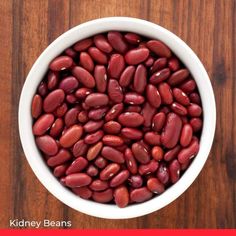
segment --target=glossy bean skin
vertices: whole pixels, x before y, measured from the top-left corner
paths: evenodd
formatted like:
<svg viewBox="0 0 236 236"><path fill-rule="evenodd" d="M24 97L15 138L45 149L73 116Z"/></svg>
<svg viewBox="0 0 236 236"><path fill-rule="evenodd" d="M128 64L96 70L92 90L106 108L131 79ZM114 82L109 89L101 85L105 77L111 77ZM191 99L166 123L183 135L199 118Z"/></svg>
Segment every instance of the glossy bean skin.
<svg viewBox="0 0 236 236"><path fill-rule="evenodd" d="M78 80L74 77L73 76L69 76L67 77L62 80L61 81L59 84L59 88L63 90L66 94L69 94L76 90L79 85L79 84Z"/></svg>
<svg viewBox="0 0 236 236"><path fill-rule="evenodd" d="M147 187L142 187L140 188L134 189L130 194L130 198L132 201L140 203L148 200L152 197L152 194L153 196L152 192L147 189Z"/></svg>
<svg viewBox="0 0 236 236"><path fill-rule="evenodd" d="M166 119L166 114L164 112L160 112L158 113L153 117L152 122L152 127L153 131L159 132L160 131L161 131L164 126Z"/></svg>
<svg viewBox="0 0 236 236"><path fill-rule="evenodd" d="M108 41L113 48L118 52L123 54L124 53L128 50L128 46L123 37L121 33L116 31L111 31L113 32L109 32L107 36L108 40Z"/></svg>
<svg viewBox="0 0 236 236"><path fill-rule="evenodd" d="M122 184L129 178L130 172L128 170L124 170L120 172L114 177L110 180L110 187L116 187Z"/></svg>
<svg viewBox="0 0 236 236"><path fill-rule="evenodd" d="M171 86L175 86L179 84L185 80L189 75L189 71L186 69L182 69L180 70L179 70L173 73L169 79L168 78L168 82Z"/></svg>
<svg viewBox="0 0 236 236"><path fill-rule="evenodd" d="M87 88L91 88L95 87L95 81L93 76L85 69L79 66L77 66L73 68L72 71L73 76L75 76L78 80L81 83Z"/></svg>
<svg viewBox="0 0 236 236"><path fill-rule="evenodd" d="M124 186L119 186L121 187L117 187L114 192L114 200L118 207L123 208L127 206L129 202L129 196L128 189Z"/></svg>
<svg viewBox="0 0 236 236"><path fill-rule="evenodd" d="M158 90L160 94L162 100L164 104L168 104L168 105L172 103L173 101L173 97L172 92L170 86L166 83L165 82L161 83L158 87Z"/></svg>
<svg viewBox="0 0 236 236"><path fill-rule="evenodd" d="M50 129L50 136L54 137L54 138L59 136L62 132L64 127L64 123L62 119L61 118L57 118L52 125Z"/></svg>
<svg viewBox="0 0 236 236"><path fill-rule="evenodd" d="M167 58L163 57L161 58L157 58L159 59L155 60L151 68L150 69L151 74L155 73L156 71L160 71L160 70L165 68L167 64Z"/></svg>
<svg viewBox="0 0 236 236"><path fill-rule="evenodd" d="M88 164L88 162L85 158L81 157L79 157L75 159L71 164L66 171L66 174L69 175L73 173L77 173L80 172L85 169Z"/></svg>
<svg viewBox="0 0 236 236"><path fill-rule="evenodd" d="M120 133L121 127L121 126L118 122L114 121L110 121L106 122L103 126L103 129L106 133L111 134L116 134Z"/></svg>
<svg viewBox="0 0 236 236"><path fill-rule="evenodd" d="M55 155L58 151L58 146L55 140L51 136L47 135L42 135L44 136L40 136L35 139L37 145L40 150L47 155L51 156Z"/></svg>
<svg viewBox="0 0 236 236"><path fill-rule="evenodd" d="M49 130L52 125L54 121L54 116L51 114L45 114L41 116L40 116L35 123L33 127L33 134L39 136L39 135L43 135L47 130Z"/></svg>
<svg viewBox="0 0 236 236"><path fill-rule="evenodd" d="M81 187L86 186L90 184L92 180L91 177L84 173L76 173L68 175L65 178L65 184L69 187L73 187L71 188L77 187Z"/></svg>
<svg viewBox="0 0 236 236"><path fill-rule="evenodd" d="M125 68L120 77L119 82L120 86L125 87L129 86L131 83L132 82L135 71L135 67L133 66L129 66Z"/></svg>
<svg viewBox="0 0 236 236"><path fill-rule="evenodd" d="M72 61L71 57L65 56L60 56L56 58L50 63L49 68L53 71L59 71L67 69L71 67L73 63L73 59Z"/></svg>
<svg viewBox="0 0 236 236"><path fill-rule="evenodd" d="M48 166L51 166L52 167L60 165L65 163L69 160L71 159L71 155L67 150L63 149L61 149L55 156L51 156L47 161Z"/></svg>
<svg viewBox="0 0 236 236"><path fill-rule="evenodd" d="M110 77L118 79L123 71L125 67L125 63L124 58L121 54L113 54L110 59L109 63L108 64L108 73Z"/></svg>
<svg viewBox="0 0 236 236"><path fill-rule="evenodd" d="M156 72L151 76L149 82L155 85L156 85L164 81L169 78L170 74L170 70L169 68L165 68L161 70Z"/></svg>
<svg viewBox="0 0 236 236"><path fill-rule="evenodd" d="M150 161L150 157L148 152L146 148L144 148L141 144L137 143L134 143L132 146L132 152L136 160L142 164L146 164Z"/></svg>
<svg viewBox="0 0 236 236"><path fill-rule="evenodd" d="M92 72L94 68L94 63L90 55L86 52L81 52L80 55L80 62L81 66L87 70L87 71Z"/></svg>
<svg viewBox="0 0 236 236"><path fill-rule="evenodd" d="M128 170L133 174L136 174L138 172L137 163L132 152L130 148L126 148L124 155L124 156Z"/></svg>
<svg viewBox="0 0 236 236"><path fill-rule="evenodd" d="M73 47L74 50L77 51L85 51L93 44L93 40L90 38L86 38L88 39L84 39L76 43Z"/></svg>
<svg viewBox="0 0 236 236"><path fill-rule="evenodd" d="M137 66L134 76L133 86L134 90L138 93L143 93L143 92L145 89L147 82L147 71L145 66L141 64Z"/></svg>
<svg viewBox="0 0 236 236"><path fill-rule="evenodd" d="M41 115L43 107L43 101L40 95L36 94L33 98L31 108L31 113L33 118L37 118Z"/></svg>
<svg viewBox="0 0 236 236"><path fill-rule="evenodd" d="M74 157L83 156L86 152L87 154L88 146L84 141L85 140L80 140L74 144L72 150Z"/></svg>
<svg viewBox="0 0 236 236"><path fill-rule="evenodd" d="M146 48L135 48L137 49L133 49L127 52L125 56L125 60L127 64L131 65L135 65L139 64L143 62L148 58L149 54L149 50Z"/></svg>
<svg viewBox="0 0 236 236"><path fill-rule="evenodd" d="M172 159L177 158L177 156L181 149L181 146L180 145L176 145L174 148L170 149L166 152L164 156L164 160L168 162L174 160Z"/></svg>
<svg viewBox="0 0 236 236"><path fill-rule="evenodd" d="M91 56L93 60L99 64L106 64L108 63L108 59L105 53L102 52L102 51L95 47L90 47L88 50L89 55Z"/></svg>
<svg viewBox="0 0 236 236"><path fill-rule="evenodd" d="M170 164L169 166L170 180L172 183L176 183L179 180L180 176L180 165L178 161L177 160L173 160Z"/></svg>
<svg viewBox="0 0 236 236"><path fill-rule="evenodd" d="M101 65L96 65L94 71L94 76L96 84L96 89L97 87L98 92L104 93L106 91L107 83L107 72L105 66Z"/></svg>
<svg viewBox="0 0 236 236"><path fill-rule="evenodd" d="M124 142L122 138L118 136L114 135L105 135L102 140L104 144L105 145L114 147L121 146Z"/></svg>
<svg viewBox="0 0 236 236"><path fill-rule="evenodd" d="M181 130L180 142L181 146L185 147L189 145L192 139L193 131L192 126L189 124L185 124L183 127L182 132Z"/></svg>
<svg viewBox="0 0 236 236"><path fill-rule="evenodd" d="M103 146L103 143L101 142L99 142L95 144L88 149L87 155L87 159L90 161L96 158L99 154Z"/></svg>
<svg viewBox="0 0 236 236"><path fill-rule="evenodd" d="M120 103L123 101L123 97L124 98L122 89L119 84L117 80L111 79L110 79L108 83L108 95L111 100L116 103Z"/></svg>
<svg viewBox="0 0 236 236"><path fill-rule="evenodd" d="M169 58L171 56L171 52L170 50L165 44L160 41L156 40L151 40L147 42L147 47L157 55L161 57L164 57Z"/></svg>
<svg viewBox="0 0 236 236"><path fill-rule="evenodd" d="M143 115L142 117L139 113L133 112L125 112L127 113L122 113L118 118L119 123L123 125L124 126L129 127L133 127L131 128L137 127L143 124L144 120Z"/></svg>
<svg viewBox="0 0 236 236"><path fill-rule="evenodd" d="M105 117L105 121L108 121L116 119L121 113L123 111L124 107L123 103L118 103L120 104L116 104L113 106L111 108L107 113Z"/></svg>
<svg viewBox="0 0 236 236"><path fill-rule="evenodd" d="M97 48L106 53L111 53L112 49L112 48L108 41L104 35L100 34L101 35L96 35L93 40L95 45L96 45Z"/></svg>
<svg viewBox="0 0 236 236"><path fill-rule="evenodd" d="M72 190L75 194L84 199L88 199L91 198L92 194L92 191L86 186L82 187L76 187L72 188Z"/></svg>
<svg viewBox="0 0 236 236"><path fill-rule="evenodd" d="M129 139L136 140L138 140L142 138L143 134L142 132L137 129L133 128L124 128L121 130L121 134L125 137Z"/></svg>
<svg viewBox="0 0 236 236"><path fill-rule="evenodd" d="M112 189L107 189L107 190L100 192L93 192L92 198L97 202L101 203L105 203L110 202L113 198L113 193Z"/></svg>
<svg viewBox="0 0 236 236"><path fill-rule="evenodd" d="M140 165L138 171L140 175L146 175L152 173L154 173L158 168L158 162L154 160L151 160L148 164L144 164Z"/></svg>
<svg viewBox="0 0 236 236"><path fill-rule="evenodd" d="M154 115L156 111L156 108L152 107L154 106L151 106L149 102L146 102L144 105L142 110L141 113L143 117L144 121L143 123L144 127L150 127L151 125L152 120Z"/></svg>
<svg viewBox="0 0 236 236"><path fill-rule="evenodd" d="M111 179L120 169L120 165L116 163L112 163L108 165L100 172L100 179L104 181L107 180Z"/></svg>
<svg viewBox="0 0 236 236"><path fill-rule="evenodd" d="M147 98L151 106L156 107L154 108L158 108L161 104L161 97L159 93L159 92L156 87L150 84L149 84L146 89Z"/></svg>
<svg viewBox="0 0 236 236"><path fill-rule="evenodd" d="M156 194L160 194L164 192L165 190L165 188L163 184L156 178L150 178L149 180L148 178L147 184L147 188L152 192Z"/></svg>
<svg viewBox="0 0 236 236"><path fill-rule="evenodd" d="M113 162L118 163L120 164L125 162L124 155L123 153L119 151L112 147L106 146L104 146L101 152L101 155L105 158Z"/></svg>

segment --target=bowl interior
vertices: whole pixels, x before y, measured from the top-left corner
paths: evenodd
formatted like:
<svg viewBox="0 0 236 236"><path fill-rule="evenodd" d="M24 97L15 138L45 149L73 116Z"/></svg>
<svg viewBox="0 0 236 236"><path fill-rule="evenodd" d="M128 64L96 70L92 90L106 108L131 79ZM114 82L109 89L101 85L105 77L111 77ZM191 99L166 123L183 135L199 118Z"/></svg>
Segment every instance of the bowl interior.
<svg viewBox="0 0 236 236"><path fill-rule="evenodd" d="M19 108L19 126L21 142L28 161L35 174L44 186L57 198L67 205L79 211L90 215L104 218L115 219L130 218L148 214L161 208L173 201L185 191L193 182L201 170L208 156L214 136L216 115L214 95L209 78L201 62L192 50L178 37L169 31L155 24L139 19L123 17L111 17L99 19L84 23L75 27L63 34L47 47L34 64L28 75L21 93ZM48 68L50 61L57 56L68 47L80 40L102 32L110 31L111 30L134 32L149 38L158 39L162 41L174 52L190 71L197 84L202 101L203 111L203 126L200 144L200 149L198 154L178 182L170 187L162 194L144 203L131 205L124 208L119 208L111 204L102 204L82 199L78 197L69 190L62 186L47 167L36 146L32 130L31 105L31 101L39 83L42 79Z"/></svg>

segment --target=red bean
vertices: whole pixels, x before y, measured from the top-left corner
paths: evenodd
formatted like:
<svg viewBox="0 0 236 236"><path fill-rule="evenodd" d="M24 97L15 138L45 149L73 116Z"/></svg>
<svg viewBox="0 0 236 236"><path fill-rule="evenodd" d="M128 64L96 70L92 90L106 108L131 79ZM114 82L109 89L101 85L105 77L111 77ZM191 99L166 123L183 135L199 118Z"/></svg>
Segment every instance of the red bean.
<svg viewBox="0 0 236 236"><path fill-rule="evenodd" d="M193 130L193 132L197 132L201 130L202 126L202 120L199 118L192 118L190 121L190 125L192 126Z"/></svg>
<svg viewBox="0 0 236 236"><path fill-rule="evenodd" d="M85 144L84 140L79 140L79 141L75 143L72 150L73 152L74 157L82 156L86 153L88 149L88 145L86 144Z"/></svg>
<svg viewBox="0 0 236 236"><path fill-rule="evenodd" d="M89 106L90 107L99 107L107 105L109 101L108 96L102 93L92 93L88 95L85 100L85 104Z"/></svg>
<svg viewBox="0 0 236 236"><path fill-rule="evenodd" d="M167 151L164 156L164 160L168 162L171 161L176 158L181 149L181 146L180 145L176 145L175 147Z"/></svg>
<svg viewBox="0 0 236 236"><path fill-rule="evenodd" d="M157 171L157 177L161 182L162 183L165 185L169 182L170 175L169 170L166 165L167 164L161 163L159 166L158 170Z"/></svg>
<svg viewBox="0 0 236 236"><path fill-rule="evenodd" d="M75 58L77 56L77 52L72 48L70 48L72 47L68 48L65 50L65 54L70 57L73 58Z"/></svg>
<svg viewBox="0 0 236 236"><path fill-rule="evenodd" d="M118 163L120 164L125 162L124 155L123 153L119 151L114 148L108 146L104 146L101 152L101 155L105 158L113 162Z"/></svg>
<svg viewBox="0 0 236 236"><path fill-rule="evenodd" d="M194 91L196 87L196 82L194 80L190 79L191 80L188 80L182 83L182 84L178 87L186 93L190 93Z"/></svg>
<svg viewBox="0 0 236 236"><path fill-rule="evenodd" d="M64 92L68 94L73 92L79 85L78 81L75 77L71 76L70 76L68 77L67 77L62 80L61 81L59 85L59 88L63 90L64 90Z"/></svg>
<svg viewBox="0 0 236 236"><path fill-rule="evenodd" d="M169 167L170 179L172 183L176 183L179 180L180 176L180 165L178 161L177 160L173 160L170 164Z"/></svg>
<svg viewBox="0 0 236 236"><path fill-rule="evenodd" d="M65 149L61 149L55 156L51 156L47 161L47 165L51 167L54 167L65 163L69 160L71 159L71 155L70 152L69 152Z"/></svg>
<svg viewBox="0 0 236 236"><path fill-rule="evenodd" d="M77 187L81 187L86 186L90 184L92 180L91 177L84 173L73 173L75 174L71 174L65 177L65 182L67 186L72 188Z"/></svg>
<svg viewBox="0 0 236 236"><path fill-rule="evenodd" d="M132 127L137 127L143 124L144 123L144 119L143 116L135 112L124 112L126 113L122 113L118 118L119 123L123 125L123 126Z"/></svg>
<svg viewBox="0 0 236 236"><path fill-rule="evenodd" d="M49 130L52 125L54 121L54 116L51 114L43 114L43 115L39 117L33 126L33 134L39 136L39 135L43 135L48 130Z"/></svg>
<svg viewBox="0 0 236 236"><path fill-rule="evenodd" d="M71 71L72 73L79 81L81 83L87 88L91 88L95 87L95 81L93 76L85 69L79 66L75 66Z"/></svg>
<svg viewBox="0 0 236 236"><path fill-rule="evenodd" d="M105 115L108 109L108 107L101 107L103 108L99 108L91 109L88 114L88 118L92 119L93 120L98 120L102 119Z"/></svg>
<svg viewBox="0 0 236 236"><path fill-rule="evenodd" d="M131 83L132 82L135 71L135 67L133 66L129 66L125 68L120 77L119 82L120 86L125 87L129 86Z"/></svg>
<svg viewBox="0 0 236 236"><path fill-rule="evenodd" d="M115 147L117 146L121 146L124 142L122 138L118 136L114 135L105 135L102 140L105 146L106 145Z"/></svg>
<svg viewBox="0 0 236 236"><path fill-rule="evenodd" d="M121 187L117 187L114 192L114 200L118 207L123 208L127 206L129 202L129 196L128 189L124 186L119 186Z"/></svg>
<svg viewBox="0 0 236 236"><path fill-rule="evenodd" d="M143 125L145 126L143 127L150 127L151 125L152 119L156 111L156 107L155 109L154 107L149 104L151 103L146 102L144 105L142 110L141 113L144 119Z"/></svg>
<svg viewBox="0 0 236 236"><path fill-rule="evenodd" d="M100 140L101 140L104 134L105 133L101 130L97 131L96 132L91 134L87 134L84 139L84 141L85 143L90 145L96 143Z"/></svg>
<svg viewBox="0 0 236 236"><path fill-rule="evenodd" d="M202 110L200 106L196 104L192 103L188 106L188 114L192 117L197 117L201 116L202 112Z"/></svg>
<svg viewBox="0 0 236 236"><path fill-rule="evenodd" d="M137 48L133 49L127 52L125 56L125 60L127 64L131 65L135 65L139 64L143 62L148 58L149 54L149 50L146 48Z"/></svg>
<svg viewBox="0 0 236 236"><path fill-rule="evenodd" d="M70 147L78 141L81 137L83 133L83 128L79 125L74 125L72 126L66 130L66 132L62 135L60 139L60 143L62 147L66 148Z"/></svg>
<svg viewBox="0 0 236 236"><path fill-rule="evenodd" d="M130 93L126 93L124 99L124 103L135 105L139 105L143 103L145 101L144 97L138 94L139 93L132 92L128 92Z"/></svg>
<svg viewBox="0 0 236 236"><path fill-rule="evenodd" d="M182 90L178 88L174 88L173 91L173 95L176 101L183 105L184 106L186 106L190 104L190 101L188 97Z"/></svg>
<svg viewBox="0 0 236 236"><path fill-rule="evenodd" d="M117 80L111 79L110 79L108 83L108 95L111 100L115 103L121 103L123 100L123 93L122 89L119 84Z"/></svg>
<svg viewBox="0 0 236 236"><path fill-rule="evenodd" d="M124 36L124 37L128 43L136 45L140 43L141 41L141 37L138 35L134 33L126 33Z"/></svg>
<svg viewBox="0 0 236 236"><path fill-rule="evenodd" d="M193 130L190 124L185 124L183 127L182 132L181 130L180 142L181 146L185 147L189 145L192 139L193 131Z"/></svg>
<svg viewBox="0 0 236 236"><path fill-rule="evenodd" d="M54 168L53 173L54 176L59 178L60 177L64 176L66 171L68 167L68 164L61 164L63 165L59 165Z"/></svg>
<svg viewBox="0 0 236 236"><path fill-rule="evenodd" d="M146 175L152 173L154 173L158 168L158 162L154 160L151 160L148 164L144 164L140 165L138 171L140 175Z"/></svg>
<svg viewBox="0 0 236 236"><path fill-rule="evenodd" d="M47 155L51 156L55 155L58 151L58 146L56 142L51 136L47 135L42 135L44 136L40 136L35 139L37 140L35 140L38 147L41 151Z"/></svg>
<svg viewBox="0 0 236 236"><path fill-rule="evenodd" d="M108 161L104 158L102 156L98 156L100 157L97 157L94 163L97 167L101 169L105 168L105 166L107 166Z"/></svg>
<svg viewBox="0 0 236 236"><path fill-rule="evenodd" d="M118 54L113 54L110 59L109 63L108 64L108 73L110 77L118 79L119 78L121 74L124 69L125 65L124 57L122 55Z"/></svg>
<svg viewBox="0 0 236 236"><path fill-rule="evenodd" d="M152 149L151 154L154 160L159 161L163 159L164 153L163 149L159 146L154 146Z"/></svg>
<svg viewBox="0 0 236 236"><path fill-rule="evenodd" d="M49 71L47 78L47 86L49 90L52 90L56 88L58 83L59 78L58 77L58 72Z"/></svg>
<svg viewBox="0 0 236 236"><path fill-rule="evenodd" d="M152 192L147 189L147 187L142 187L140 188L134 189L130 194L130 199L134 202L139 202L137 203L143 202L148 200L153 196Z"/></svg>
<svg viewBox="0 0 236 236"><path fill-rule="evenodd" d="M88 49L93 43L92 39L90 38L86 38L88 39L84 39L76 43L73 47L75 51L84 51Z"/></svg>
<svg viewBox="0 0 236 236"><path fill-rule="evenodd" d="M89 120L83 127L84 131L87 133L89 133L94 132L98 130L103 126L104 122L105 121L100 120L102 121L95 121Z"/></svg>
<svg viewBox="0 0 236 236"><path fill-rule="evenodd" d="M124 107L123 103L118 103L120 104L117 104L111 107L111 108L107 113L105 117L105 121L108 121L116 119L121 113L123 111Z"/></svg>
<svg viewBox="0 0 236 236"><path fill-rule="evenodd" d="M183 82L189 75L189 71L186 69L181 69L173 73L170 77L167 82L170 84L168 85L175 86Z"/></svg>
<svg viewBox="0 0 236 236"><path fill-rule="evenodd" d="M67 69L71 67L73 63L73 61L71 57L65 56L60 56L56 58L50 63L49 68L53 71L59 71Z"/></svg>
<svg viewBox="0 0 236 236"><path fill-rule="evenodd" d="M150 178L149 180L148 178L147 184L147 188L152 192L156 194L160 194L164 192L165 190L165 188L163 184L156 178Z"/></svg>
<svg viewBox="0 0 236 236"><path fill-rule="evenodd" d="M129 178L130 172L128 170L124 170L120 172L117 175L111 179L110 183L110 187L116 187L122 184Z"/></svg>
<svg viewBox="0 0 236 236"><path fill-rule="evenodd" d="M75 92L75 96L79 99L82 100L86 98L88 95L92 93L92 90L87 88L80 88Z"/></svg>
<svg viewBox="0 0 236 236"><path fill-rule="evenodd" d="M112 189L108 189L102 192L93 192L92 196L93 200L97 201L95 202L105 203L110 202L113 198L113 193Z"/></svg>
<svg viewBox="0 0 236 236"><path fill-rule="evenodd" d="M108 165L100 172L100 179L106 181L104 180L108 180L110 179L116 174L117 174L120 169L120 165L116 163L112 163Z"/></svg>
<svg viewBox="0 0 236 236"><path fill-rule="evenodd" d="M36 94L33 98L31 108L31 113L33 118L38 118L41 114L42 113L43 101L40 95Z"/></svg>
<svg viewBox="0 0 236 236"><path fill-rule="evenodd" d="M137 165L137 163L132 152L130 148L126 148L125 151L124 156L126 163L126 165L128 169L132 174L136 174L138 170Z"/></svg>
<svg viewBox="0 0 236 236"><path fill-rule="evenodd" d="M142 187L143 183L143 180L141 176L139 175L133 175L129 178L129 182L133 189L134 188L138 188Z"/></svg>
<svg viewBox="0 0 236 236"><path fill-rule="evenodd" d="M141 64L136 68L136 70L134 76L134 81L133 85L134 91L136 91L138 93L143 93L145 89L147 82L147 71L145 66Z"/></svg>
<svg viewBox="0 0 236 236"><path fill-rule="evenodd" d="M173 101L173 97L172 92L170 87L167 83L163 82L164 83L159 84L158 89L161 96L162 102L165 104L171 104Z"/></svg>
<svg viewBox="0 0 236 236"><path fill-rule="evenodd" d="M168 67L169 67L171 71L176 71L180 68L180 64L179 60L175 57L171 57L168 61Z"/></svg>
<svg viewBox="0 0 236 236"><path fill-rule="evenodd" d="M84 199L87 199L91 198L92 194L92 192L88 187L84 186L85 187L78 187L72 188L72 190L75 194Z"/></svg>
<svg viewBox="0 0 236 236"><path fill-rule="evenodd" d="M98 175L99 171L98 171L97 167L93 166L95 165L90 164L87 169L86 172L90 177L94 177Z"/></svg>
<svg viewBox="0 0 236 236"><path fill-rule="evenodd" d="M137 129L133 128L124 128L121 130L121 134L125 137L129 139L136 140L138 140L142 138L143 134L142 132Z"/></svg>
<svg viewBox="0 0 236 236"><path fill-rule="evenodd" d="M101 142L99 142L95 144L88 149L87 155L87 159L90 161L96 158L99 154L102 149L103 145L103 143Z"/></svg>
<svg viewBox="0 0 236 236"><path fill-rule="evenodd" d="M50 129L50 136L54 137L54 138L59 136L63 130L64 126L64 123L62 119L61 118L57 118L53 124L52 125Z"/></svg>
<svg viewBox="0 0 236 236"><path fill-rule="evenodd" d="M199 105L201 104L201 100L199 94L195 92L194 92L190 94L189 93L189 98L191 102Z"/></svg>
<svg viewBox="0 0 236 236"><path fill-rule="evenodd" d="M171 52L169 48L163 43L161 41L155 40L151 40L147 42L147 47L153 52L157 55L161 57L165 57L169 58L171 56Z"/></svg>
<svg viewBox="0 0 236 236"><path fill-rule="evenodd" d="M179 115L183 116L187 115L188 112L186 108L182 105L176 102L173 102L170 107L172 110L174 112Z"/></svg>
<svg viewBox="0 0 236 236"><path fill-rule="evenodd" d="M101 65L96 65L95 67L94 74L95 82L96 80L96 85L98 92L104 93L106 91L107 83L107 75L105 66Z"/></svg>
<svg viewBox="0 0 236 236"><path fill-rule="evenodd" d="M167 115L167 119L166 124L164 128L164 130L161 135L161 141L163 145L167 148L173 148L177 143L179 139L181 133L182 127L182 121L179 116L174 113L170 113Z"/></svg>
<svg viewBox="0 0 236 236"><path fill-rule="evenodd" d="M151 106L156 107L154 108L158 108L161 104L161 97L156 87L150 84L149 84L146 89L146 91L147 99Z"/></svg>
<svg viewBox="0 0 236 236"><path fill-rule="evenodd" d="M161 131L164 126L166 120L166 116L164 112L160 112L158 113L153 117L152 122L152 127L153 131L159 132L160 131Z"/></svg>
<svg viewBox="0 0 236 236"><path fill-rule="evenodd" d="M144 136L144 139L147 144L152 145L160 145L161 143L161 137L158 133L152 132L146 132Z"/></svg>
<svg viewBox="0 0 236 236"><path fill-rule="evenodd" d="M199 144L197 139L193 139L189 145L185 148L184 148L179 152L178 157L178 161L183 164L184 163L191 159L198 153L199 149Z"/></svg>
<svg viewBox="0 0 236 236"><path fill-rule="evenodd" d="M170 74L170 70L169 68L165 68L156 72L151 76L149 81L151 81L149 82L155 85L160 83L164 81L169 78Z"/></svg>
<svg viewBox="0 0 236 236"><path fill-rule="evenodd" d="M99 64L107 64L108 60L106 54L102 52L102 51L95 47L90 47L88 50L88 52L94 61L98 63Z"/></svg>
<svg viewBox="0 0 236 236"><path fill-rule="evenodd" d="M81 52L80 55L80 62L81 66L87 70L87 71L92 72L94 68L94 63L91 57L88 53L84 52Z"/></svg>
<svg viewBox="0 0 236 236"><path fill-rule="evenodd" d="M114 121L110 121L106 123L105 123L103 127L103 129L106 133L113 134L118 134L120 132L121 128L121 126L118 122Z"/></svg>
<svg viewBox="0 0 236 236"><path fill-rule="evenodd" d="M77 118L79 111L79 109L75 107L73 108L72 108L66 112L64 119L65 123L66 126L69 127L77 123Z"/></svg>
<svg viewBox="0 0 236 236"><path fill-rule="evenodd" d="M106 190L109 186L107 181L103 181L99 179L94 180L92 183L91 183L89 187L94 191L101 191Z"/></svg>
<svg viewBox="0 0 236 236"><path fill-rule="evenodd" d="M112 52L112 48L111 46L104 35L100 34L101 35L96 35L94 38L94 42L97 48L106 53L110 53Z"/></svg>
<svg viewBox="0 0 236 236"><path fill-rule="evenodd" d="M146 148L140 144L138 143L134 143L132 146L132 152L137 161L141 163L142 164L147 164L150 160L150 156Z"/></svg>
<svg viewBox="0 0 236 236"><path fill-rule="evenodd" d="M153 65L150 69L151 74L155 73L156 71L160 71L160 70L165 68L167 64L167 58L163 57L165 58L159 58L155 61Z"/></svg>
<svg viewBox="0 0 236 236"><path fill-rule="evenodd" d="M66 175L69 175L73 173L77 173L80 172L85 169L88 164L88 162L85 158L81 157L79 157L73 161L66 171Z"/></svg>
<svg viewBox="0 0 236 236"><path fill-rule="evenodd" d="M127 51L128 47L128 46L124 39L122 34L118 32L114 31L110 32L109 32L107 36L108 40L108 41L113 48L120 53L125 53Z"/></svg>
<svg viewBox="0 0 236 236"><path fill-rule="evenodd" d="M89 118L88 117L88 112L86 110L82 110L84 111L79 112L77 118L80 123L86 123L87 122Z"/></svg>
<svg viewBox="0 0 236 236"><path fill-rule="evenodd" d="M43 81L39 84L38 89L39 90L37 90L39 94L41 97L45 97L48 93L48 88L46 83L44 82L46 81Z"/></svg>

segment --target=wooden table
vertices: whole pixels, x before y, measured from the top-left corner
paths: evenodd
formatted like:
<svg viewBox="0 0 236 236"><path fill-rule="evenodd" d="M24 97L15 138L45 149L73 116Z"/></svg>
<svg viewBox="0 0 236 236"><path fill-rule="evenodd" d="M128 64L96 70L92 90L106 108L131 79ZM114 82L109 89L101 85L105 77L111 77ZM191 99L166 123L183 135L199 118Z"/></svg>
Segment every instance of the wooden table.
<svg viewBox="0 0 236 236"><path fill-rule="evenodd" d="M230 0L152 0L69 0L34 0L0 0L0 79L0 148L1 152L0 165L1 176L0 181L0 228L9 228L9 219L42 220L46 218L52 220L72 220L72 228L236 228L236 120L236 0ZM27 74L34 62L47 45L68 29L88 20L107 16L127 16L145 19L161 25L170 30L183 39L196 53L202 61L211 79L215 94L217 106L217 126L214 144L207 162L200 175L187 191L175 201L163 209L146 216L128 220L105 220L88 216L71 209L64 205L48 192L40 183L32 171L27 162L21 147L18 131L17 117L19 96Z"/></svg>

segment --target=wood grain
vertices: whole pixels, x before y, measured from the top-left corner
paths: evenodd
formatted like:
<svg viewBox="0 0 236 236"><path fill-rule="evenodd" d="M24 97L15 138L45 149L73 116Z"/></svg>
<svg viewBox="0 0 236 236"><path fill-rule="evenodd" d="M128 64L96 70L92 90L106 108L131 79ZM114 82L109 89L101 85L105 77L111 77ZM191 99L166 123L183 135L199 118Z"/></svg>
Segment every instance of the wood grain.
<svg viewBox="0 0 236 236"><path fill-rule="evenodd" d="M0 228L9 228L9 219L43 220L45 218L52 220L72 220L72 228L236 228L236 127L235 123L236 115L236 24L236 0L230 0L136 0L37 0L1 0L0 5L0 39L1 45L0 82L0 122L0 148L1 152L0 165L0 171L2 175L0 179L1 192L0 199ZM217 126L214 144L208 160L200 175L187 191L178 199L163 209L145 216L128 220L106 220L88 216L71 209L60 202L45 189L39 182L28 165L21 147L18 132L17 117L19 96L25 79L33 63L48 44L65 31L74 26L89 20L109 16L127 16L145 19L158 24L170 30L180 37L194 50L201 60L209 74L215 93L217 109Z"/></svg>

